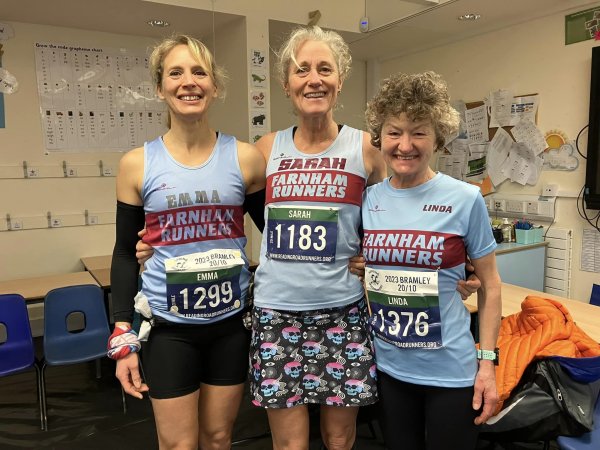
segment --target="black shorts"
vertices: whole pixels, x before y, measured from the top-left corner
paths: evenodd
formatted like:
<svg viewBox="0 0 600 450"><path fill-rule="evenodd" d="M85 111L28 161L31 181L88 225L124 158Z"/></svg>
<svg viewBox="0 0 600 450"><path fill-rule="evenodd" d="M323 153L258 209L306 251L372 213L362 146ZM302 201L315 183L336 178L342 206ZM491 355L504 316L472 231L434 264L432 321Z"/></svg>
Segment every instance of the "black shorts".
<svg viewBox="0 0 600 450"><path fill-rule="evenodd" d="M250 332L244 327L241 313L212 324L200 325L190 325L167 323L160 323L152 328L148 341L142 345L142 363L145 381L149 387L149 393L152 398L161 399L180 397L196 391L202 383L212 385L227 386L240 384L246 382L248 371L248 357L250 338Z"/></svg>

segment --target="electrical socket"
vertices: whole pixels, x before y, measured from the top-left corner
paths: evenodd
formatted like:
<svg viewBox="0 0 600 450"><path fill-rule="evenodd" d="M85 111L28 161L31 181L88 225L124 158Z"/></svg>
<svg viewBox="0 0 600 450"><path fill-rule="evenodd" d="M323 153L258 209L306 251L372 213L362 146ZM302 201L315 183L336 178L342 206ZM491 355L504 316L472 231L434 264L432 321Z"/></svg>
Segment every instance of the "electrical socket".
<svg viewBox="0 0 600 450"><path fill-rule="evenodd" d="M493 200L493 210L496 211L505 211L506 207L506 201L504 200Z"/></svg>
<svg viewBox="0 0 600 450"><path fill-rule="evenodd" d="M97 225L98 223L98 216L92 215L91 214L88 218L88 225Z"/></svg>
<svg viewBox="0 0 600 450"><path fill-rule="evenodd" d="M18 219L11 219L10 226L11 224L11 230L22 230L23 228L23 224L22 220Z"/></svg>
<svg viewBox="0 0 600 450"><path fill-rule="evenodd" d="M54 228L60 227L62 226L62 222L61 219L57 218L52 218L51 223L51 227Z"/></svg>
<svg viewBox="0 0 600 450"><path fill-rule="evenodd" d="M549 197L556 197L558 194L558 185L556 184L544 184L542 188L542 196Z"/></svg>
<svg viewBox="0 0 600 450"><path fill-rule="evenodd" d="M539 212L538 203L534 201L528 201L526 205L526 212L529 214L539 214Z"/></svg>
<svg viewBox="0 0 600 450"><path fill-rule="evenodd" d="M511 212L522 213L524 212L523 203L522 201L514 200L507 200L506 203L506 212Z"/></svg>
<svg viewBox="0 0 600 450"><path fill-rule="evenodd" d="M39 176L39 168L32 167L28 167L27 170L27 178L38 178Z"/></svg>

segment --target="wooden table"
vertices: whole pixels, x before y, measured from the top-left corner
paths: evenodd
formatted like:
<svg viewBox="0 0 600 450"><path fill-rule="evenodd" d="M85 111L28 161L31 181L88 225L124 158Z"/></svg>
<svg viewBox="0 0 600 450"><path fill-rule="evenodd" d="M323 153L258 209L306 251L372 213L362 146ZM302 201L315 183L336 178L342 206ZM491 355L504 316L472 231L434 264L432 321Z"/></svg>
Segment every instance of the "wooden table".
<svg viewBox="0 0 600 450"><path fill-rule="evenodd" d="M100 256L96 256L86 257L79 258L83 264L85 269L89 271L96 269L110 269L112 261L112 255L104 255Z"/></svg>
<svg viewBox="0 0 600 450"><path fill-rule="evenodd" d="M600 342L600 307L583 302L529 289L505 283L502 283L502 316L505 317L509 315L521 312L521 303L528 295L532 295L559 301L567 308L577 325L591 337L598 342ZM465 301L466 307L477 307L477 295L473 294Z"/></svg>
<svg viewBox="0 0 600 450"><path fill-rule="evenodd" d="M63 287L86 284L99 285L89 272L79 272L62 274L31 278L19 279L0 282L0 294L9 294L14 293L22 295L28 301L36 301L43 300L48 292L53 289Z"/></svg>
<svg viewBox="0 0 600 450"><path fill-rule="evenodd" d="M98 268L96 269L89 269L89 272L100 286L104 289L110 289L111 285L110 274L110 268Z"/></svg>

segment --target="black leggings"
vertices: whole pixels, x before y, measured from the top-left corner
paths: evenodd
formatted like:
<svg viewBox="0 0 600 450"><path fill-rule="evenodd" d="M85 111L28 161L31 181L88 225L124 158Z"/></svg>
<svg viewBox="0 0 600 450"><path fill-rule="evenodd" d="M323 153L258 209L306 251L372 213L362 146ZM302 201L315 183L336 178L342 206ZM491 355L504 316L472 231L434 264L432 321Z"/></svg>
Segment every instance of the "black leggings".
<svg viewBox="0 0 600 450"><path fill-rule="evenodd" d="M387 450L470 450L476 448L478 428L473 422L479 411L472 410L473 387L461 388L448 388L411 384L397 380L382 372L377 370L382 430Z"/></svg>

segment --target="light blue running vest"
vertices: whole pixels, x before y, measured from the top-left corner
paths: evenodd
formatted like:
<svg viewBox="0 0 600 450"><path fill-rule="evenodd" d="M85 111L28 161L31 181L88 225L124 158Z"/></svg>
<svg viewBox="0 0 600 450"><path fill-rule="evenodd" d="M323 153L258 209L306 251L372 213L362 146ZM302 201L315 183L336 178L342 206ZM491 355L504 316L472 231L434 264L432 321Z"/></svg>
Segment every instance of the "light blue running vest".
<svg viewBox="0 0 600 450"><path fill-rule="evenodd" d="M171 322L184 323L209 323L218 321L240 312L245 306L247 289L249 280L248 261L244 252L246 241L243 225L243 204L245 196L245 188L238 160L236 138L219 133L215 147L209 159L200 166L188 167L176 161L169 153L160 137L144 145L144 180L142 190L146 226L148 233L144 240L153 246L154 254L146 263L142 278L142 292L147 298L154 314ZM225 288L228 296L222 295L223 299L229 300L229 287L233 286L233 299L228 302L225 308L223 303L213 306L223 293L222 281L205 281L213 275L209 272L203 281L181 285L173 284L168 294L165 259L214 249L229 249L240 250L245 263ZM187 287L186 305L193 314L173 314L173 300L176 296L181 303L180 292Z"/></svg>
<svg viewBox="0 0 600 450"><path fill-rule="evenodd" d="M293 141L293 127L277 132L267 166L267 175L265 220L267 224L263 233L259 267L256 274L254 303L258 307L292 311L299 311L341 307L357 301L363 297L363 289L358 277L348 271L349 258L358 254L360 247L359 227L362 196L367 180L362 151L362 131L343 126L333 144L320 154L305 154L297 149ZM277 207L269 212L270 206Z"/></svg>

